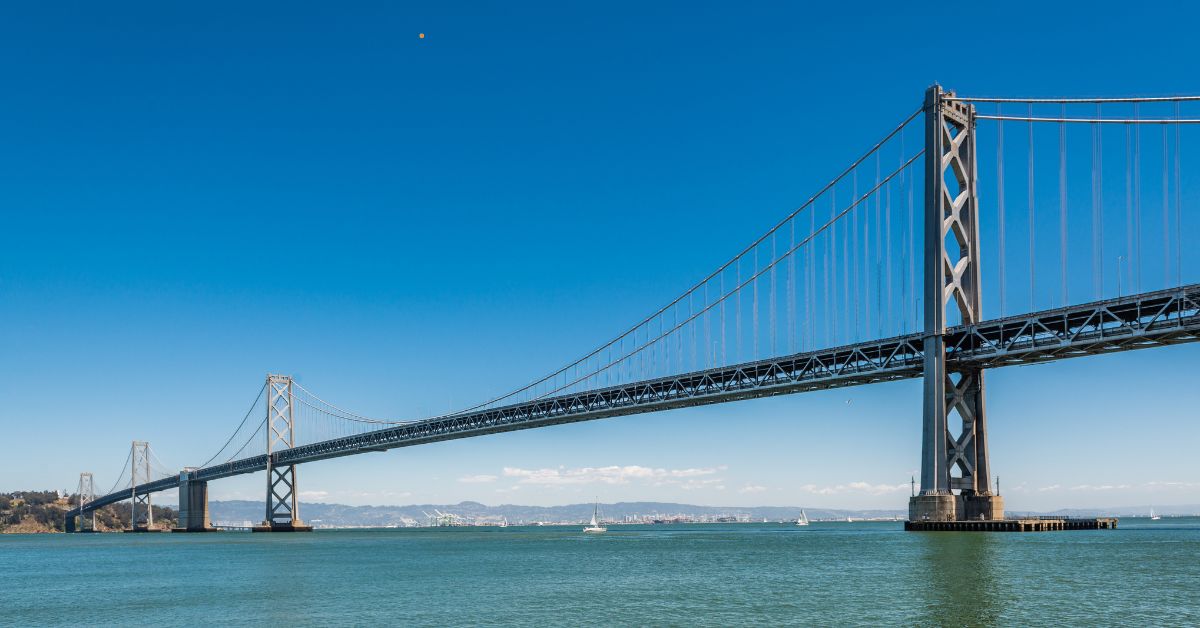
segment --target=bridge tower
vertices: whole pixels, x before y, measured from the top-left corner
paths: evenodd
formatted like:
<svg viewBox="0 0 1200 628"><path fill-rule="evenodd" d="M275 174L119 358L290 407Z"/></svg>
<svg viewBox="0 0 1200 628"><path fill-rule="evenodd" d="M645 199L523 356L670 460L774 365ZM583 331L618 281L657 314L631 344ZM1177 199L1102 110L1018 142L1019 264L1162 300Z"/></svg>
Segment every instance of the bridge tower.
<svg viewBox="0 0 1200 628"><path fill-rule="evenodd" d="M134 440L131 445L130 461L131 467L131 526L130 530L136 532L153 530L154 526L151 493L138 494L137 489L138 485L149 482L151 478L150 468L151 464L150 447L148 442Z"/></svg>
<svg viewBox="0 0 1200 628"><path fill-rule="evenodd" d="M304 525L299 516L296 477L296 465L281 463L278 459L278 450L286 450L295 446L294 400L292 378L288 376L268 374L266 383L267 397L267 483L266 516L262 523L252 529L257 532L292 531L310 531L312 527Z"/></svg>
<svg viewBox="0 0 1200 628"><path fill-rule="evenodd" d="M85 532L95 532L95 514L94 510L89 511L84 508L95 499L95 495L94 478L92 472L81 472L77 492L79 503L79 523L78 527L68 531Z"/></svg>
<svg viewBox="0 0 1200 628"><path fill-rule="evenodd" d="M952 94L935 85L927 89L924 106L925 130L924 304L925 308L921 493L910 498L909 519L942 521L1003 519L1003 501L989 489L990 470L986 434L984 373L982 369L965 367L948 372L944 336L948 315L958 314L960 324L971 325L981 321L981 302L976 151L976 122L974 105L954 100ZM952 423L955 414L960 426L956 435ZM953 300L957 311L946 307Z"/></svg>

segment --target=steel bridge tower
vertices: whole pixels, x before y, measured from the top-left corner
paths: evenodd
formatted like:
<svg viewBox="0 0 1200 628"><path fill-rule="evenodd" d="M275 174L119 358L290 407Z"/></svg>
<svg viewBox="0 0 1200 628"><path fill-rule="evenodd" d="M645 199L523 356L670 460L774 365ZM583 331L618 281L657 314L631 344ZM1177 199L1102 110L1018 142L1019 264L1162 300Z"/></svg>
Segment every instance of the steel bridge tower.
<svg viewBox="0 0 1200 628"><path fill-rule="evenodd" d="M925 137L924 299L925 317L923 346L924 372L921 491L910 499L909 516L910 521L990 520L1003 518L1003 500L989 489L990 471L986 433L984 372L981 368L959 367L948 372L944 339L948 314L957 313L961 325L971 325L981 322L981 302L975 106L956 100L936 84L927 90L924 103ZM956 414L961 426L956 435L951 424L951 417ZM952 299L957 308L947 312Z"/></svg>
<svg viewBox="0 0 1200 628"><path fill-rule="evenodd" d="M89 472L81 472L77 492L79 503L79 525L77 529L68 531L89 532L95 532L95 510L85 511L85 507L96 498L93 473Z"/></svg>
<svg viewBox="0 0 1200 628"><path fill-rule="evenodd" d="M131 531L146 531L154 528L151 493L147 492L139 495L137 491L138 484L147 483L151 480L151 464L150 447L147 441L132 441L130 459L131 469ZM142 509L138 511L141 504Z"/></svg>
<svg viewBox="0 0 1200 628"><path fill-rule="evenodd" d="M295 446L295 426L293 385L291 376L268 374L266 383L267 399L266 435L267 439L267 483L266 516L261 525L254 527L253 531L308 531L312 528L303 524L299 517L296 478L296 465L279 463L277 449L289 449Z"/></svg>

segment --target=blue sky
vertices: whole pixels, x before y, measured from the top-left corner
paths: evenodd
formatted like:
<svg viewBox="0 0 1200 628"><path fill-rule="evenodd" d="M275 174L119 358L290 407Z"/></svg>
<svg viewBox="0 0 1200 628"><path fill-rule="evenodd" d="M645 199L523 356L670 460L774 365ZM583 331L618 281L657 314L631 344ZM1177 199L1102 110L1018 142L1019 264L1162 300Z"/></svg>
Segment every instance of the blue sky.
<svg viewBox="0 0 1200 628"><path fill-rule="evenodd" d="M368 415L408 417L459 407L520 385L593 347L673 297L776 222L918 105L924 88L935 80L965 94L1039 96L1197 93L1190 62L1200 53L1191 5L1123 14L1116 4L964 6L956 16L922 5L675 4L380 3L170 5L151 3L6 6L0 10L1 134L0 327L0 490L72 487L85 469L107 488L134 438L149 440L164 462L181 466L205 460L235 427L268 371L290 373L322 397ZM608 420L443 443L308 465L299 480L306 499L360 504L477 501L538 504L649 499L711 504L902 507L919 460L920 388L916 381ZM1014 508L1200 502L1199 393L1192 383L1200 347L1182 347L992 372L988 395L993 463ZM216 482L212 498L262 498L261 476Z"/></svg>

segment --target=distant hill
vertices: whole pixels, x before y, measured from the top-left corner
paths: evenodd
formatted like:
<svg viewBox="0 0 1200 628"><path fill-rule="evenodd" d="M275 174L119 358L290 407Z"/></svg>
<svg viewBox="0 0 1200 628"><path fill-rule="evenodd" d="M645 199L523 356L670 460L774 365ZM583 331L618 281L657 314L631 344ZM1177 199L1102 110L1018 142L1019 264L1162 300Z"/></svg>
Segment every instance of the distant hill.
<svg viewBox="0 0 1200 628"><path fill-rule="evenodd" d="M593 504L585 503L546 507L505 504L494 506L469 501L456 504L424 504L397 506L350 506L337 504L305 503L300 504L300 516L304 521L329 526L389 526L424 523L437 511L454 514L471 520L498 521L506 519L511 523L532 523L583 522L591 517ZM665 518L681 515L691 517L746 516L754 520L778 521L795 519L800 516L801 507L720 507L658 502L621 502L599 505L603 518L611 520L622 520L628 516L655 516ZM264 502L239 500L235 501L214 501L210 503L210 515L213 522L240 523L245 521L258 522L264 517ZM804 508L810 519L830 519L886 517L905 516L906 510L844 510Z"/></svg>
<svg viewBox="0 0 1200 628"><path fill-rule="evenodd" d="M393 506L355 506L319 503L300 503L300 515L305 522L334 527L423 525L437 512L453 514L468 520L483 522L535 523L584 522L591 517L593 504L585 503L546 507L506 504L491 506L467 500L456 504L424 504ZM621 502L599 505L603 519L619 521L631 516L674 517L730 517L743 516L755 521L784 521L798 518L802 507L722 507L663 502ZM264 502L238 500L210 502L210 511L212 522L228 523L257 522L264 518ZM819 520L887 518L908 516L906 509L849 510L803 507L809 518ZM1065 509L1049 512L1009 511L1008 516L1033 515L1090 516L1146 516L1149 506L1084 509ZM1164 516L1200 515L1200 504L1192 505L1156 506L1156 511Z"/></svg>

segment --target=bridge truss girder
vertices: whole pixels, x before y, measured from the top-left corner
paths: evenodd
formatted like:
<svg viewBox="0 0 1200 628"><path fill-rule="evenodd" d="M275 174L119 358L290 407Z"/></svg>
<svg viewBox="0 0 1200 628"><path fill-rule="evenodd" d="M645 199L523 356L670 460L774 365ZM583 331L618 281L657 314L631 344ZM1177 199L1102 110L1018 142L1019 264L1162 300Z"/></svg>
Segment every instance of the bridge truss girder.
<svg viewBox="0 0 1200 628"><path fill-rule="evenodd" d="M918 378L923 375L923 333L909 335L696 372L428 420L276 451L272 454L277 461L289 465L427 443L560 424L748 399ZM947 368L952 371L965 368L986 369L1051 362L1071 358L1196 342L1200 341L1200 283L1177 288L1070 306L948 328L943 338ZM257 455L192 471L189 475L198 481L209 481L266 470L269 456ZM135 487L139 494L179 488L177 475ZM87 505L86 511L131 498L128 489L96 498ZM77 508L68 517L80 514Z"/></svg>

